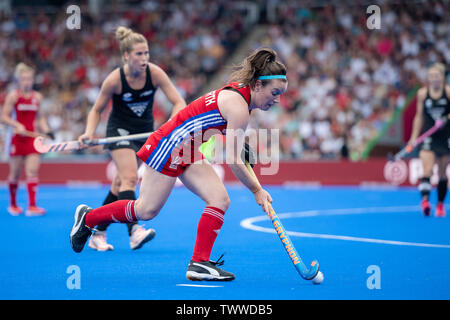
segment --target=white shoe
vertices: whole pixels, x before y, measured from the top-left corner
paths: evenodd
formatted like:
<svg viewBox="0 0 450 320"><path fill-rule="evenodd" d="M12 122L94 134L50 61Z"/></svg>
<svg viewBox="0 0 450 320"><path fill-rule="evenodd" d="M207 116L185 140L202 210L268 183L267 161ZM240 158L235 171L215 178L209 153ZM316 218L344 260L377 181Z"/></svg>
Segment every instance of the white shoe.
<svg viewBox="0 0 450 320"><path fill-rule="evenodd" d="M26 210L25 214L27 217L42 216L46 214L46 210L42 208L35 206L31 206Z"/></svg>
<svg viewBox="0 0 450 320"><path fill-rule="evenodd" d="M90 238L88 246L93 249L99 251L107 251L115 249L112 245L107 243L106 240L106 231L95 231Z"/></svg>
<svg viewBox="0 0 450 320"><path fill-rule="evenodd" d="M154 229L149 229L147 230L141 226L137 224L133 227L132 232L130 236L130 247L132 250L136 250L141 248L144 244L153 239L155 235L156 234Z"/></svg>
<svg viewBox="0 0 450 320"><path fill-rule="evenodd" d="M7 209L8 213L13 216L17 216L23 213L23 212L22 208L18 207L19 206L14 206L10 205Z"/></svg>

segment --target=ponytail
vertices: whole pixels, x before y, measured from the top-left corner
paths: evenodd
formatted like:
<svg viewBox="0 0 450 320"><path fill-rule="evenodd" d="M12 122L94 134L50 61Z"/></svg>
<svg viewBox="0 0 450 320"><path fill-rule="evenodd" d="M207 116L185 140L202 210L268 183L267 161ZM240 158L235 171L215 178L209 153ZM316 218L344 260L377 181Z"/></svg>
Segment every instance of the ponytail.
<svg viewBox="0 0 450 320"><path fill-rule="evenodd" d="M273 49L267 48L260 48L248 57L239 65L235 69L231 76L231 81L239 82L253 87L258 77L276 75L286 75L286 68L284 64L277 60L277 53ZM262 80L263 85L267 84L269 80Z"/></svg>
<svg viewBox="0 0 450 320"><path fill-rule="evenodd" d="M115 36L118 41L119 41L120 45L120 50L122 54L122 55L126 52L131 52L133 48L133 45L137 43L147 43L147 41L143 35L139 33L134 32L129 28L123 26L119 26L116 30L115 32Z"/></svg>

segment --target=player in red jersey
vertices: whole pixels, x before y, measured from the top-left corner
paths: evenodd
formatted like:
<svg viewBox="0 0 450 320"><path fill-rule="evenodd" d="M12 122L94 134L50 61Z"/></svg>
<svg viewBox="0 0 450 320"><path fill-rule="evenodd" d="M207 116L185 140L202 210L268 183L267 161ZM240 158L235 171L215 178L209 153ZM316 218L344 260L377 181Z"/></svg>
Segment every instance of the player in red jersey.
<svg viewBox="0 0 450 320"><path fill-rule="evenodd" d="M203 134L212 129L221 134L225 134L227 146L235 145L232 151L227 148L226 161L236 177L252 192L257 203L268 213L268 205L272 200L268 192L260 187L257 181L253 178L240 158L242 145L238 143L248 124L251 110L256 109L266 110L279 101L280 95L287 90L286 67L277 60L275 51L262 48L250 55L232 75L232 82L220 89L210 92L191 103L151 135L137 154L147 165L143 178L139 198L135 201L118 201L94 210L85 205L78 206L75 215L75 222L70 235L71 245L75 252L81 252L85 243L91 234L91 229L100 223L111 222L127 222L153 219L160 211L167 199L178 177L188 189L201 198L207 204L199 221L194 251L185 276L190 280L232 280L236 277L231 273L218 268L219 261L213 262L209 260L213 245L224 220L224 213L228 208L230 200L223 184L208 161L196 155L196 148L188 143L188 147L184 147L184 143L199 139L206 141L209 137Z"/></svg>
<svg viewBox="0 0 450 320"><path fill-rule="evenodd" d="M12 215L19 215L24 211L17 204L16 197L18 186L18 182L22 172L22 167L25 167L29 205L26 211L26 216L37 216L45 214L45 210L36 205L36 195L38 184L38 172L40 164L40 158L38 153L33 146L33 140L38 134L35 130L36 119L41 130L51 137L53 136L45 119L39 112L40 101L42 100L42 95L38 92L33 90L34 76L34 70L23 63L19 63L16 68L15 73L19 89L10 92L6 97L2 113L2 121L6 124L14 127L14 134L11 141L10 150L10 158L9 165L10 169L8 178L9 182L10 204L7 211Z"/></svg>

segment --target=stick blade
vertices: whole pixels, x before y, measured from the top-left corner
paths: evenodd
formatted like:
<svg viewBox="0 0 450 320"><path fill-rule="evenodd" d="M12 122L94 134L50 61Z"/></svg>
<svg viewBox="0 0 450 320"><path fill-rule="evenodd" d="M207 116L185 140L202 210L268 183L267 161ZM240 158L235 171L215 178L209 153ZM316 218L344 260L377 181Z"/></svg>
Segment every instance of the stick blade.
<svg viewBox="0 0 450 320"><path fill-rule="evenodd" d="M313 279L318 274L319 270L319 264L317 260L313 260L310 265L310 269L305 272L302 276L304 279L309 280Z"/></svg>
<svg viewBox="0 0 450 320"><path fill-rule="evenodd" d="M33 145L37 152L41 153L45 153L48 152L49 148L48 147L45 143L45 138L41 136L39 136L35 138L33 142Z"/></svg>
<svg viewBox="0 0 450 320"><path fill-rule="evenodd" d="M35 149L40 153L56 152L63 151L69 151L78 150L80 149L80 145L78 141L71 141L58 143L48 144L45 143L45 138L41 137L37 137L36 139L35 137L33 144Z"/></svg>

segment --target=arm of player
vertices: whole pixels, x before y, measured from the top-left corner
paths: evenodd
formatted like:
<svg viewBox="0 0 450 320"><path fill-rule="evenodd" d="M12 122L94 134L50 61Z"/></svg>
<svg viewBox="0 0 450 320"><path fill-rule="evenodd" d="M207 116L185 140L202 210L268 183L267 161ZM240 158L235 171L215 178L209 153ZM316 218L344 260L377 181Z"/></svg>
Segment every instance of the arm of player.
<svg viewBox="0 0 450 320"><path fill-rule="evenodd" d="M117 81L115 80L114 71L106 78L102 84L101 89L99 95L92 108L88 114L86 128L84 133L78 137L78 141L82 146L86 145L84 143L85 140L91 140L99 123L101 118L101 114L108 104L116 89Z"/></svg>
<svg viewBox="0 0 450 320"><path fill-rule="evenodd" d="M172 118L177 112L185 107L186 103L166 73L158 66L154 64L150 64L152 76L152 80L155 86L159 87L163 92L169 101L173 106L172 112L170 118Z"/></svg>
<svg viewBox="0 0 450 320"><path fill-rule="evenodd" d="M8 125L13 127L16 133L21 134L21 133L25 133L26 129L24 125L23 125L17 121L14 120L11 116L14 106L17 100L17 95L15 91L12 91L6 96L1 115L1 118L2 122Z"/></svg>
<svg viewBox="0 0 450 320"><path fill-rule="evenodd" d="M423 125L423 114L424 102L426 95L426 89L424 88L420 88L422 89L419 89L417 94L416 113L413 122L412 131L411 136L408 142L408 145L412 145L419 135Z"/></svg>
<svg viewBox="0 0 450 320"><path fill-rule="evenodd" d="M258 205L268 214L270 213L269 204L273 202L270 194L260 186L259 182L250 173L243 162L241 156L245 132L249 119L249 115L247 105L241 96L237 93L230 91L222 91L219 95L218 102L221 113L227 122L226 141L226 162L235 176L252 192Z"/></svg>

